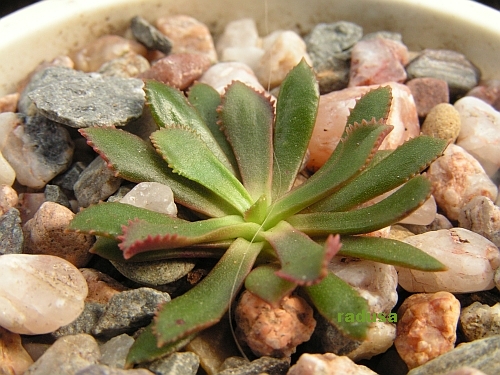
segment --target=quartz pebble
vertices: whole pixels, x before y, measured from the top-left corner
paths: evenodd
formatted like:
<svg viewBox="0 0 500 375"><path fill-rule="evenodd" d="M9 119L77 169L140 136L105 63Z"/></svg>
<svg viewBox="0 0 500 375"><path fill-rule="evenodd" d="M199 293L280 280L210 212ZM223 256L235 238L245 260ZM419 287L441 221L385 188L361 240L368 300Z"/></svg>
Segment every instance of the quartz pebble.
<svg viewBox="0 0 500 375"><path fill-rule="evenodd" d="M475 302L473 304L463 309L460 315L460 326L464 334L468 341L472 341L483 338L495 335L500 335L500 302L491 307L487 305Z"/></svg>
<svg viewBox="0 0 500 375"><path fill-rule="evenodd" d="M386 82L395 82L402 83L406 80L407 76L404 66L408 63L409 57L407 48L403 43L390 39L379 37L359 40L351 50L351 60L349 86L365 86L377 84L382 84Z"/></svg>
<svg viewBox="0 0 500 375"><path fill-rule="evenodd" d="M73 57L75 65L74 69L85 72L96 72L105 63L114 59L125 55L132 52L146 57L147 52L146 48L138 42L115 35L106 35L97 39L75 53Z"/></svg>
<svg viewBox="0 0 500 375"><path fill-rule="evenodd" d="M100 346L101 356L100 363L114 368L125 368L126 357L130 348L133 344L135 340L130 336L126 334L122 334L112 338Z"/></svg>
<svg viewBox="0 0 500 375"><path fill-rule="evenodd" d="M94 269L88 268L82 268L80 270L88 285L88 294L86 300L88 302L95 302L104 304L108 303L112 296L128 289L110 276Z"/></svg>
<svg viewBox="0 0 500 375"><path fill-rule="evenodd" d="M314 330L316 323L313 317L313 310L303 299L297 296L286 297L280 302L279 307L275 308L250 292L244 291L235 310L237 329L242 339L256 355L261 356L268 355L272 356L285 357L289 356L295 352L298 345L309 340Z"/></svg>
<svg viewBox="0 0 500 375"><path fill-rule="evenodd" d="M142 73L146 72L151 66L148 60L144 57L140 55L133 53L129 53L125 55L117 58L116 58L105 63L99 68L98 73L103 76L112 77L116 77L129 78L138 77Z"/></svg>
<svg viewBox="0 0 500 375"><path fill-rule="evenodd" d="M247 65L241 62L222 62L211 66L202 76L198 82L210 85L222 95L224 93L227 86L234 81L238 81L242 82L258 91L262 92L266 91L260 83L251 68Z"/></svg>
<svg viewBox="0 0 500 375"><path fill-rule="evenodd" d="M148 366L148 369L152 371L156 374L165 375L196 375L200 364L200 359L195 353L189 352L177 352L170 355L166 357L154 362Z"/></svg>
<svg viewBox="0 0 500 375"><path fill-rule="evenodd" d="M2 154L16 172L16 178L20 184L34 188L42 188L49 181L57 175L67 169L71 162L74 148L69 133L62 125L41 116L31 117L20 116L19 120L13 130L8 135Z"/></svg>
<svg viewBox="0 0 500 375"><path fill-rule="evenodd" d="M476 97L482 100L493 107L498 111L500 111L500 79L491 79L493 80L480 81L479 85L470 90L466 95Z"/></svg>
<svg viewBox="0 0 500 375"><path fill-rule="evenodd" d="M461 210L474 196L485 196L493 200L497 199L498 187L491 181L478 161L461 147L451 143L445 150L442 156L432 163L427 172L427 176L431 182L432 186L432 193L439 207L445 212L447 217L452 220L457 220Z"/></svg>
<svg viewBox="0 0 500 375"><path fill-rule="evenodd" d="M309 354L302 354L296 364L291 367L287 375L317 375L321 374L336 375L377 375L377 374L365 366L357 364L347 357L343 356L338 356L332 353L318 354Z"/></svg>
<svg viewBox="0 0 500 375"><path fill-rule="evenodd" d="M177 216L177 207L174 201L173 192L169 186L155 182L143 182L138 184L119 201L124 203L173 216Z"/></svg>
<svg viewBox="0 0 500 375"><path fill-rule="evenodd" d="M3 150L7 142L9 135L15 127L19 124L19 120L16 114L11 112L6 112L4 113L0 113L0 185L12 186L15 180L16 176L16 172L5 158L2 153Z"/></svg>
<svg viewBox="0 0 500 375"><path fill-rule="evenodd" d="M401 224L428 225L432 223L435 220L437 212L437 207L436 202L432 194L419 208L403 219L398 222Z"/></svg>
<svg viewBox="0 0 500 375"><path fill-rule="evenodd" d="M127 78L103 76L97 73L89 74L66 68L54 67L45 70L39 81L40 88L33 90L28 94L40 113L53 121L75 128L82 128L94 126L122 126L141 116L145 102L145 95L143 89L143 81L135 78ZM51 89L47 90L49 84Z"/></svg>
<svg viewBox="0 0 500 375"><path fill-rule="evenodd" d="M15 171L5 158L3 156L1 152L0 153L0 184L5 185L12 186L14 183L16 176Z"/></svg>
<svg viewBox="0 0 500 375"><path fill-rule="evenodd" d="M489 198L483 196L479 196L472 199L468 204L464 206L459 215L458 220L459 226L470 230L481 235L494 243L498 247L500 247L500 207L494 204Z"/></svg>
<svg viewBox="0 0 500 375"><path fill-rule="evenodd" d="M446 291L454 293L466 293L491 289L494 285L493 277L495 271L500 265L500 252L494 244L478 234L462 228L455 228L448 230L444 229L425 233L406 238L404 242L414 246L434 257L446 266L449 270L438 272L427 272L398 267L399 284L406 290L410 292L429 292Z"/></svg>
<svg viewBox="0 0 500 375"><path fill-rule="evenodd" d="M177 53L162 58L154 62L150 69L142 73L140 77L144 79L151 79L159 81L179 89L184 90L191 86L195 81L199 79L204 72L211 66L211 62L208 56L194 53Z"/></svg>
<svg viewBox="0 0 500 375"><path fill-rule="evenodd" d="M86 266L92 255L88 252L94 241L94 237L90 235L67 231L67 227L75 215L68 208L53 202L45 202L38 210L33 218L26 222L23 228L25 234L24 249L24 253L29 254L39 254L54 255L66 260L78 267Z"/></svg>
<svg viewBox="0 0 500 375"><path fill-rule="evenodd" d="M410 369L417 367L453 349L456 339L456 328L460 313L460 302L449 292L438 292L433 294L414 294L407 298L398 310L397 336L395 342L395 346L398 352Z"/></svg>
<svg viewBox="0 0 500 375"><path fill-rule="evenodd" d="M26 375L42 375L65 374L76 374L78 370L82 369L90 365L97 363L100 357L100 353L98 344L92 336L85 334L80 334L61 337L23 374Z"/></svg>
<svg viewBox="0 0 500 375"><path fill-rule="evenodd" d="M308 169L314 171L321 167L331 154L337 145L344 131L349 112L354 106L357 99L370 90L379 87L378 85L353 87L320 96L318 113L311 140L309 144L310 158L307 165ZM381 149L394 149L406 140L418 136L420 132L420 126L416 109L410 90L404 85L396 83L387 83L392 89L393 105L388 118L388 122L395 127L385 139L381 145Z"/></svg>
<svg viewBox="0 0 500 375"><path fill-rule="evenodd" d="M212 36L207 26L194 18L186 15L163 16L156 20L156 26L162 34L163 34L172 41L172 54L179 53L199 53L207 55L212 63L217 61L217 55Z"/></svg>
<svg viewBox="0 0 500 375"><path fill-rule="evenodd" d="M0 374L5 375L21 375L26 371L29 366L33 364L33 360L24 348L21 341L21 336L18 334L10 332L0 326Z"/></svg>
<svg viewBox="0 0 500 375"><path fill-rule="evenodd" d="M429 77L422 77L413 79L405 83L410 89L415 102L418 114L420 118L425 118L433 107L442 103L449 103L449 90L447 82L441 79Z"/></svg>
<svg viewBox="0 0 500 375"><path fill-rule="evenodd" d="M24 240L23 231L22 231L20 214L18 210L14 208L10 208L7 212L0 216L0 255L7 254L21 254L22 252Z"/></svg>
<svg viewBox="0 0 500 375"><path fill-rule="evenodd" d="M407 73L409 79L425 77L431 77L441 79L448 83L451 98L464 95L470 90L477 85L480 79L480 71L461 53L449 50L445 50L425 49L406 66Z"/></svg>
<svg viewBox="0 0 500 375"><path fill-rule="evenodd" d="M0 256L0 272L2 276L0 280L0 304L3 312L0 316L0 325L13 332L23 334L41 334L51 332L63 325L67 324L77 318L84 308L84 300L88 291L85 280L79 271L70 263L58 257L46 255L8 254Z"/></svg>
<svg viewBox="0 0 500 375"><path fill-rule="evenodd" d="M354 361L358 361L364 359L370 359L375 356L386 352L393 344L396 337L396 326L393 324L385 322L375 322L369 328L366 339L361 344L361 345L347 355L351 359Z"/></svg>
<svg viewBox="0 0 500 375"><path fill-rule="evenodd" d="M474 97L468 96L457 101L454 105L460 115L461 121L461 130L456 143L463 148L478 160L489 176L492 176L500 167L500 113L492 107L483 101Z"/></svg>
<svg viewBox="0 0 500 375"><path fill-rule="evenodd" d="M404 227L410 230L414 234L421 234L426 232L439 230L442 229L449 229L453 228L452 223L443 215L438 213L435 218L429 225L424 225L404 224Z"/></svg>
<svg viewBox="0 0 500 375"><path fill-rule="evenodd" d="M421 127L422 134L432 136L432 137L444 139L454 143L459 135L461 127L461 120L460 113L456 110L454 106L448 103L441 103L438 104L430 110Z"/></svg>
<svg viewBox="0 0 500 375"><path fill-rule="evenodd" d="M131 21L131 29L132 33L136 39L150 50L157 50L167 55L171 52L172 48L172 42L163 34L156 28L143 18L139 16L134 16Z"/></svg>

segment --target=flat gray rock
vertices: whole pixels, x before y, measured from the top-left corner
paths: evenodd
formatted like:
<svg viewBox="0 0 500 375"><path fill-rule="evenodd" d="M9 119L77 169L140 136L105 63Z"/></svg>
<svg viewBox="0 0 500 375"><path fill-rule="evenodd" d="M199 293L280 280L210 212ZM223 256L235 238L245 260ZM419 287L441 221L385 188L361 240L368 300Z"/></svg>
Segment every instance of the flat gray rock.
<svg viewBox="0 0 500 375"><path fill-rule="evenodd" d="M137 16L131 19L131 29L134 36L137 40L149 49L157 50L167 55L171 52L172 48L172 42L163 34L156 28L143 18L139 16Z"/></svg>

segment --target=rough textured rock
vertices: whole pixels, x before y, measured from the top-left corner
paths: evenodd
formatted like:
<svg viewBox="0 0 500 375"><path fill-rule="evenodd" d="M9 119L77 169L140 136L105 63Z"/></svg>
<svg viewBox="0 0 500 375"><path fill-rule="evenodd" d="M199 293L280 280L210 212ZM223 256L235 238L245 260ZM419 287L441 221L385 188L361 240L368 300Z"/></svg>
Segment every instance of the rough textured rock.
<svg viewBox="0 0 500 375"><path fill-rule="evenodd" d="M217 374L220 375L248 375L259 374L280 375L285 374L288 369L290 364L288 359L281 359L264 356L249 363L239 366L235 368L229 368L222 371Z"/></svg>
<svg viewBox="0 0 500 375"><path fill-rule="evenodd" d="M415 78L405 83L410 89L416 105L418 114L420 118L425 118L431 109L437 105L443 103L449 103L449 90L447 82L443 80L430 77L425 77L421 78Z"/></svg>
<svg viewBox="0 0 500 375"><path fill-rule="evenodd" d="M124 369L126 361L126 357L130 348L135 340L130 336L126 334L122 334L112 338L100 346L101 356L100 363L114 368L119 368Z"/></svg>
<svg viewBox="0 0 500 375"><path fill-rule="evenodd" d="M19 200L17 192L11 186L7 185L0 185L0 215L2 215L18 204L18 200Z"/></svg>
<svg viewBox="0 0 500 375"><path fill-rule="evenodd" d="M498 247L500 247L500 207L496 205L487 197L480 196L472 199L468 204L464 206L459 215L458 220L459 226L479 234L491 241Z"/></svg>
<svg viewBox="0 0 500 375"><path fill-rule="evenodd" d="M139 16L134 16L131 21L131 29L132 33L137 40L149 49L153 50L157 50L167 55L171 52L172 48L172 41L171 41L155 27L146 20Z"/></svg>
<svg viewBox="0 0 500 375"><path fill-rule="evenodd" d="M154 362L147 368L152 371L156 374L167 375L196 375L199 367L200 362L199 358L195 353L189 352L177 352L172 354L165 358L160 359Z"/></svg>
<svg viewBox="0 0 500 375"><path fill-rule="evenodd" d="M410 369L417 367L453 349L456 339L456 328L460 313L460 302L449 292L438 292L434 294L414 294L407 298L398 310L397 336L394 344L398 352Z"/></svg>
<svg viewBox="0 0 500 375"><path fill-rule="evenodd" d="M67 231L67 227L75 215L71 210L59 204L52 202L44 202L33 217L22 227L25 234L24 249L24 253L29 254L39 254L54 255L62 258L70 262L79 268L85 266L93 255L88 252L94 241L94 237L90 235Z"/></svg>
<svg viewBox="0 0 500 375"><path fill-rule="evenodd" d="M44 191L45 201L48 202L53 202L65 207L71 209L71 205L70 204L67 196L66 195L59 186L50 184L46 184Z"/></svg>
<svg viewBox="0 0 500 375"><path fill-rule="evenodd" d="M287 375L317 375L321 374L336 375L377 375L377 374L365 366L358 365L347 357L343 356L338 356L332 353L327 353L323 354L302 354L296 364L291 367Z"/></svg>
<svg viewBox="0 0 500 375"><path fill-rule="evenodd" d="M479 339L496 335L500 335L500 302L491 307L487 305L475 302L473 304L463 309L460 315L460 325L461 329L468 341L473 341Z"/></svg>
<svg viewBox="0 0 500 375"><path fill-rule="evenodd" d="M493 279L495 270L500 266L500 252L494 244L478 234L462 228L451 228L453 229L428 232L404 239L403 241L416 247L434 257L446 266L449 270L438 272L427 272L398 267L399 284L406 290L412 292L432 292L443 291L463 293L487 290L494 287Z"/></svg>
<svg viewBox="0 0 500 375"><path fill-rule="evenodd" d="M428 170L427 175L432 184L432 193L439 207L445 212L447 217L452 220L457 220L461 209L473 198L477 196L485 196L494 201L498 193L498 188L490 179L478 161L462 148L454 144L450 144L445 150L443 155L431 164Z"/></svg>
<svg viewBox="0 0 500 375"><path fill-rule="evenodd" d="M313 317L312 308L301 298L297 296L285 297L280 303L279 308L275 308L246 290L239 301L235 311L238 332L243 341L247 344L256 355L262 356L267 355L277 357L287 357L294 353L298 345L309 340L314 330L316 323Z"/></svg>
<svg viewBox="0 0 500 375"><path fill-rule="evenodd" d="M33 360L24 348L22 344L20 335L9 331L0 327L0 374L5 375L21 375L26 371L29 366L33 364Z"/></svg>
<svg viewBox="0 0 500 375"><path fill-rule="evenodd" d="M0 318L0 325L15 333L26 334L41 334L48 333L75 320L84 309L84 300L87 294L87 285L82 275L72 264L58 257L46 255L8 254L0 256L0 297L0 307L2 311Z"/></svg>
<svg viewBox="0 0 500 375"><path fill-rule="evenodd" d="M128 289L108 275L94 269L88 268L83 268L79 270L85 278L88 285L88 294L86 300L88 302L94 302L106 304L112 296L122 291L123 291Z"/></svg>
<svg viewBox="0 0 500 375"><path fill-rule="evenodd" d="M7 212L0 216L0 255L7 254L21 254L22 252L24 240L23 231L22 231L20 214L18 210L14 208L10 208Z"/></svg>
<svg viewBox="0 0 500 375"><path fill-rule="evenodd" d="M94 327L103 313L105 308L105 305L101 303L89 302L85 301L85 306L82 312L75 320L70 323L59 328L50 334L52 337L57 338L69 335L82 334L80 333L91 334Z"/></svg>
<svg viewBox="0 0 500 375"><path fill-rule="evenodd" d="M421 130L424 135L428 135L437 138L448 140L453 143L454 143L460 133L461 125L461 121L459 112L455 108L454 106L448 103L441 103L438 104L430 110L422 125Z"/></svg>

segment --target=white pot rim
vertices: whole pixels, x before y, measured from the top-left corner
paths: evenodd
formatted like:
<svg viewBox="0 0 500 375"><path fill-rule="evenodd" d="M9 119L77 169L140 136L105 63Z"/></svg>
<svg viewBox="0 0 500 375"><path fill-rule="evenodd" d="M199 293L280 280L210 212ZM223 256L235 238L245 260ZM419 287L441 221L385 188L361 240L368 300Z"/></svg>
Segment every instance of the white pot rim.
<svg viewBox="0 0 500 375"><path fill-rule="evenodd" d="M262 33L278 28L293 28L300 32L307 32L315 23L345 20L360 24L366 32L381 30L397 31L402 33L404 42L412 49L417 50L425 48L444 48L456 50L465 54L480 68L485 79L500 78L500 12L470 0L264 0L253 2L243 2L239 0L183 0L45 0L8 15L0 20L0 96L14 91L17 83L39 63L83 46L88 41L106 33L123 31L133 15L140 15L152 21L160 16L168 14L188 14L208 24L214 32L220 31L226 22L243 17L255 17Z"/></svg>

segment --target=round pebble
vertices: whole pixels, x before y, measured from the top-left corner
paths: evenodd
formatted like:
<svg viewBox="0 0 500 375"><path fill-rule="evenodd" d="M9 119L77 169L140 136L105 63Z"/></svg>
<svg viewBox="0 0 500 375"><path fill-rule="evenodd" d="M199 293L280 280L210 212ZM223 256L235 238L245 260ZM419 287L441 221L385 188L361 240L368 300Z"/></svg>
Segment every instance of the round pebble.
<svg viewBox="0 0 500 375"><path fill-rule="evenodd" d="M448 103L440 103L431 109L424 121L421 128L422 134L447 140L454 143L460 133L461 123L460 115L454 106Z"/></svg>

